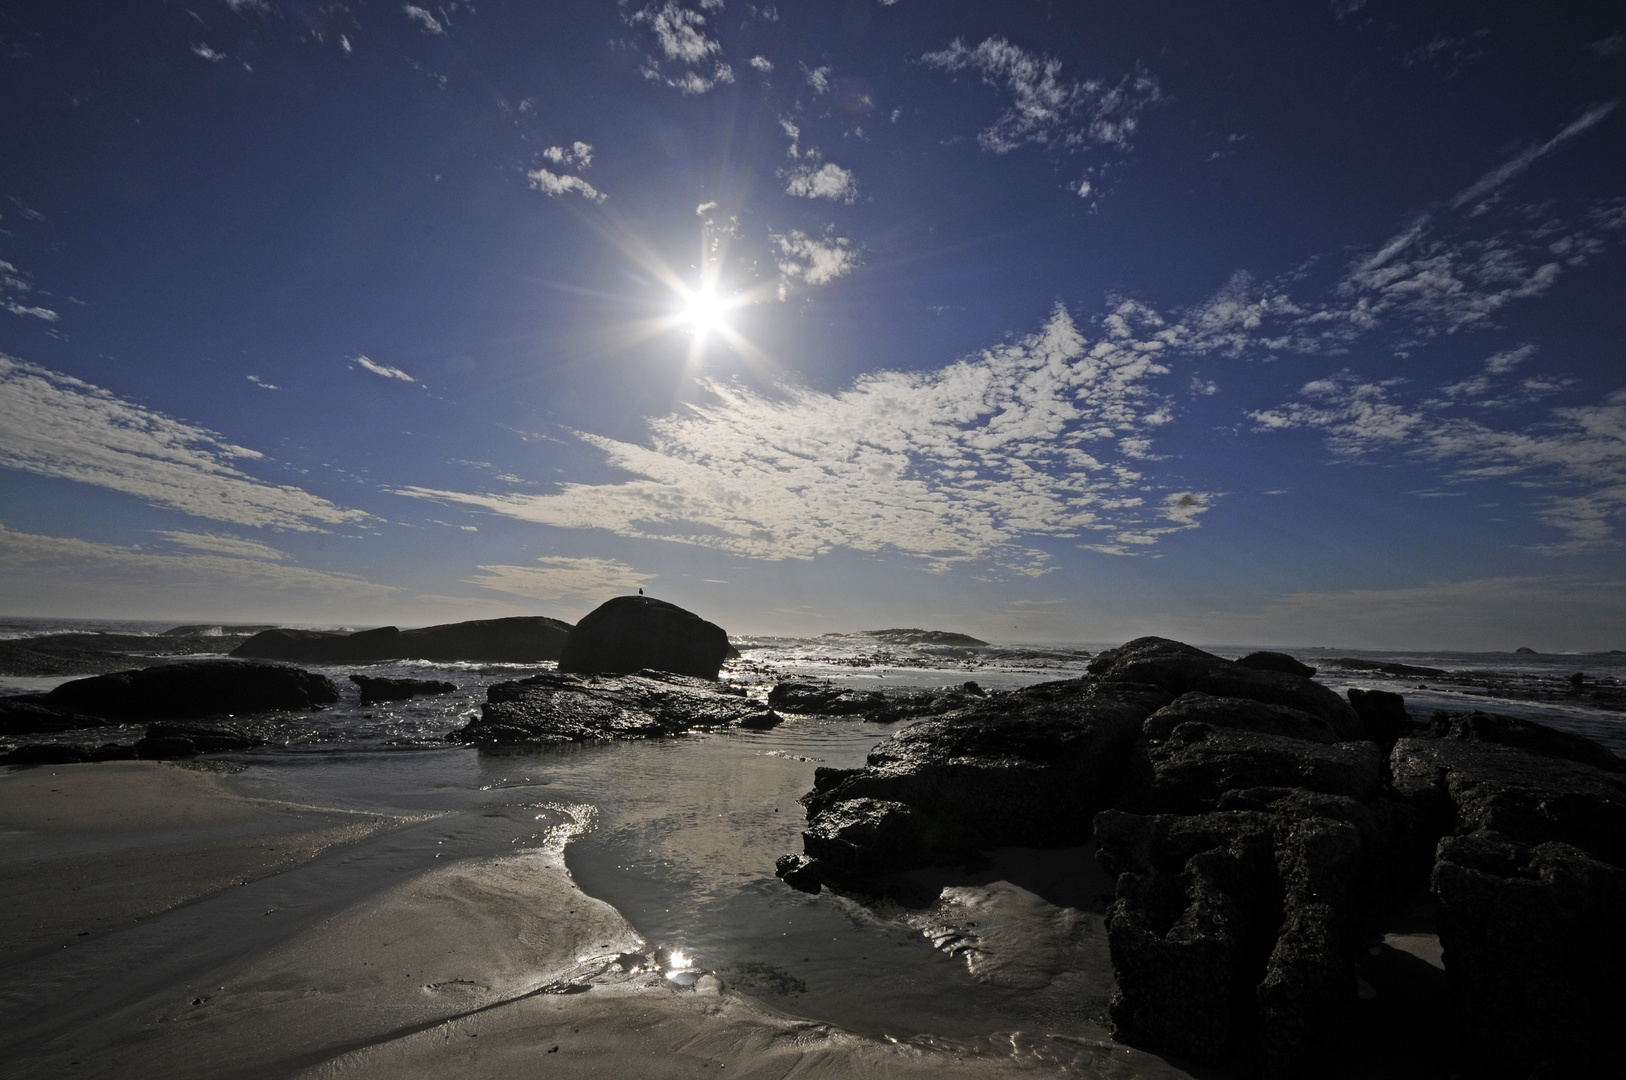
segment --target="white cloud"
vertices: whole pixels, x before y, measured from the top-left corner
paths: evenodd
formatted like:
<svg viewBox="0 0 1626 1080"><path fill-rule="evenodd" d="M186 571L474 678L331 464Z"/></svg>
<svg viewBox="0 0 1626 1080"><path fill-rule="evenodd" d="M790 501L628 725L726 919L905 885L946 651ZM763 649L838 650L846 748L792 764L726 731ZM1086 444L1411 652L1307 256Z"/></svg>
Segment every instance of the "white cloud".
<svg viewBox="0 0 1626 1080"><path fill-rule="evenodd" d="M229 535L210 533L197 533L173 530L155 530L156 534L177 545L209 553L272 562L281 562L289 558L285 553L264 544Z"/></svg>
<svg viewBox="0 0 1626 1080"><path fill-rule="evenodd" d="M243 526L301 530L365 520L369 515L335 505L298 488L263 483L238 470L232 462L259 459L262 454L224 442L218 435L123 400L98 387L0 354L0 466L107 488L199 517Z"/></svg>
<svg viewBox="0 0 1626 1080"><path fill-rule="evenodd" d="M981 559L1018 571L1043 561L1025 541L1036 537L1081 538L1100 533L1129 544L1192 526L1208 496L1183 492L1151 509L1146 500L1165 497L1141 472L1142 442L1166 415L1146 383L1167 370L1155 361L1157 348L1107 337L1091 345L1060 306L1040 332L928 373L876 372L837 394L787 387L776 397L713 384L713 402L653 421L648 447L583 433L580 437L637 479L619 483L565 485L554 495L463 493L414 487L399 493L478 507L555 527L611 530L622 535L694 544L760 559L809 558L832 549L893 550L922 559L928 570Z"/></svg>
<svg viewBox="0 0 1626 1080"><path fill-rule="evenodd" d="M445 28L439 20L425 8L415 5L407 4L402 6L404 12L409 19L420 24L426 32L436 35L441 35L445 34Z"/></svg>
<svg viewBox="0 0 1626 1080"><path fill-rule="evenodd" d="M203 553L164 554L112 544L20 532L0 526L0 590L10 611L47 610L58 614L216 617L229 610L251 618L356 618L357 605L385 602L400 590L351 575L313 570L288 564L278 552L275 558L261 558L252 551L260 546L241 541L238 551L207 550L207 539L189 546L204 548Z"/></svg>
<svg viewBox="0 0 1626 1080"><path fill-rule="evenodd" d="M798 230L792 230L785 234L774 234L769 237L779 251L778 265L781 276L779 292L781 300L787 296L791 284L796 281L815 286L825 284L852 271L858 265L857 254L849 239L836 237L825 240L815 239Z"/></svg>
<svg viewBox="0 0 1626 1080"><path fill-rule="evenodd" d="M544 601L572 601L593 606L613 596L628 593L655 577L616 560L596 558L542 557L534 561L538 565L482 565L478 569L483 572L467 580L469 584Z"/></svg>
<svg viewBox="0 0 1626 1080"><path fill-rule="evenodd" d="M554 163L585 170L591 165L594 149L591 145L581 141L575 141L571 147L552 146L543 151L542 156Z"/></svg>
<svg viewBox="0 0 1626 1080"><path fill-rule="evenodd" d="M262 379L255 375L247 375L246 379L256 386L263 389L275 391L281 388Z"/></svg>
<svg viewBox="0 0 1626 1080"><path fill-rule="evenodd" d="M1250 414L1259 431L1311 428L1325 432L1331 451L1349 459L1393 449L1445 465L1453 482L1513 479L1525 488L1546 492L1536 515L1539 521L1568 533L1570 540L1537 548L1547 554L1566 554L1616 545L1613 522L1626 516L1626 390L1616 391L1594 406L1550 409L1547 420L1516 430L1497 429L1479 420L1450 415L1448 400L1434 400L1408 405L1392 397L1401 380L1370 384L1345 372L1304 385L1298 401Z"/></svg>
<svg viewBox="0 0 1626 1080"><path fill-rule="evenodd" d="M1141 112L1163 99L1157 78L1142 69L1111 86L1101 80L1063 81L1060 60L1029 53L996 35L969 49L959 38L940 52L924 54L922 62L950 73L974 68L987 85L1004 88L1013 101L994 123L979 134L980 145L999 155L1029 143L1074 148L1095 144L1124 148L1137 128Z"/></svg>
<svg viewBox="0 0 1626 1080"><path fill-rule="evenodd" d="M774 64L764 56L758 55L751 58L748 62L753 69L765 74L771 73L774 69Z"/></svg>
<svg viewBox="0 0 1626 1080"><path fill-rule="evenodd" d="M857 198L857 184L854 175L849 171L833 163L827 162L817 167L807 165L791 171L788 175L787 195L809 198L824 198L851 204Z"/></svg>
<svg viewBox="0 0 1626 1080"><path fill-rule="evenodd" d="M558 175L544 168L539 168L526 174L533 189L540 191L552 198L558 198L570 192L576 192L592 202L601 203L608 197L579 177L567 175Z"/></svg>
<svg viewBox="0 0 1626 1080"><path fill-rule="evenodd" d="M49 322L56 322L59 318L58 312L46 307L20 302L18 297L25 297L35 290L27 274L8 261L0 260L0 305L13 315L36 318ZM25 217L31 216L36 220L41 217L38 212L24 209Z"/></svg>
<svg viewBox="0 0 1626 1080"><path fill-rule="evenodd" d="M735 82L730 64L714 59L721 51L720 43L705 35L706 16L670 0L661 6L650 5L628 16L630 25L646 27L653 33L662 55L649 57L642 70L645 78L678 89L686 95L703 94L719 84ZM722 5L703 1L701 7L708 9ZM664 65L671 65L680 70L670 74Z"/></svg>
<svg viewBox="0 0 1626 1080"><path fill-rule="evenodd" d="M376 362L364 355L359 355L351 358L351 363L367 371L379 376L415 384L416 379L398 368Z"/></svg>
<svg viewBox="0 0 1626 1080"><path fill-rule="evenodd" d="M1592 42L1585 46L1587 50L1591 52L1600 59L1626 55L1626 35L1618 32L1597 41Z"/></svg>
<svg viewBox="0 0 1626 1080"><path fill-rule="evenodd" d="M217 63L227 58L225 54L213 49L205 43L194 43L191 47L191 51L196 55L212 63Z"/></svg>
<svg viewBox="0 0 1626 1080"><path fill-rule="evenodd" d="M828 65L810 69L803 65L803 69L807 85L812 89L815 96L821 95L829 91L830 84L830 75L832 70Z"/></svg>

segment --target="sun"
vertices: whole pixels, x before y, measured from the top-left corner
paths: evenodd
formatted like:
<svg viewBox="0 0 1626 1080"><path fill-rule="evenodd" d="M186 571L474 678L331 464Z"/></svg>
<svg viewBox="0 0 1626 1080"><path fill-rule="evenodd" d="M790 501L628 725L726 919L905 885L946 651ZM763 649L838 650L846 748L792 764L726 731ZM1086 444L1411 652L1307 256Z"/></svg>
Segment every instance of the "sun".
<svg viewBox="0 0 1626 1080"><path fill-rule="evenodd" d="M727 317L729 305L711 288L704 288L683 296L679 315L682 321L698 338L726 332L729 328Z"/></svg>

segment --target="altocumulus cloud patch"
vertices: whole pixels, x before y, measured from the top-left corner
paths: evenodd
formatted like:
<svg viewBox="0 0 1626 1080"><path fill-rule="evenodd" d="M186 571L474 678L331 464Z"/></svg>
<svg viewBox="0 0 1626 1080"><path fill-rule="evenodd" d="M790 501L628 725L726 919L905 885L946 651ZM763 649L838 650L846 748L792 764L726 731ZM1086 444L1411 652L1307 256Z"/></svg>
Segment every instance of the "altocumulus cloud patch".
<svg viewBox="0 0 1626 1080"><path fill-rule="evenodd" d="M1169 493L1141 473L1150 431L1167 421L1166 404L1146 384L1168 370L1156 361L1160 344L1136 341L1126 332L1089 343L1060 305L1038 333L932 372L874 372L835 395L797 387L775 397L713 384L713 402L652 421L650 445L636 445L589 434L579 436L637 479L615 484L565 484L556 494L466 493L407 486L400 494L466 504L536 523L695 544L759 559L811 558L832 549L891 550L926 559L935 568L982 559L1022 572L1043 572L1045 554L1019 546L1034 537L1092 539L1091 547L1123 554L1143 549L1168 533L1194 527L1210 496L1194 492Z"/></svg>
<svg viewBox="0 0 1626 1080"><path fill-rule="evenodd" d="M262 458L258 452L224 442L217 434L123 400L97 386L0 354L0 466L115 490L201 518L239 525L307 531L368 518L364 513L339 506L296 487L264 483L241 471L234 463Z"/></svg>

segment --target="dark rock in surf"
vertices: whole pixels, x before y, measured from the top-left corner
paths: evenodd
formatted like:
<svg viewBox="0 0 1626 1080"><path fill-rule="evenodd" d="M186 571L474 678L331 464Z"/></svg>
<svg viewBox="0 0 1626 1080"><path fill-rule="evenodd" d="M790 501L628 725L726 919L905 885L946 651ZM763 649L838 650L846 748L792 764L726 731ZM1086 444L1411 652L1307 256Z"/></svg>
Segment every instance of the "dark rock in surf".
<svg viewBox="0 0 1626 1080"><path fill-rule="evenodd" d="M560 672L626 674L643 670L664 671L714 680L731 649L724 629L676 605L645 596L619 596L605 602L578 622L568 635L559 655Z"/></svg>
<svg viewBox="0 0 1626 1080"><path fill-rule="evenodd" d="M786 854L776 861L775 874L793 888L815 895L821 891L823 878L822 869L816 860L803 855Z"/></svg>
<svg viewBox="0 0 1626 1080"><path fill-rule="evenodd" d="M0 698L0 737L58 732L105 726L107 721L101 718L78 713L58 711L43 704L45 694L30 694Z"/></svg>
<svg viewBox="0 0 1626 1080"><path fill-rule="evenodd" d="M161 722L148 724L144 739L135 744L138 750L145 744L149 746L169 745L161 740L185 740L193 745L193 753L208 753L238 751L266 745L266 738L239 725L218 723L188 723Z"/></svg>
<svg viewBox="0 0 1626 1080"><path fill-rule="evenodd" d="M18 746L0 758L0 765L56 765L80 763L90 760L90 749L84 746L69 744L36 744Z"/></svg>
<svg viewBox="0 0 1626 1080"><path fill-rule="evenodd" d="M1360 718L1366 738L1391 748L1397 739L1415 733L1418 726L1412 720L1404 705L1403 695L1385 691L1351 688L1345 691L1350 705Z"/></svg>
<svg viewBox="0 0 1626 1080"><path fill-rule="evenodd" d="M1091 680L1067 680L970 701L966 707L907 727L873 749L862 770L817 769L813 790L803 797L810 823L803 840L806 853L819 860L825 880L858 883L881 873L963 858L981 848L1005 844L1058 847L1087 841L1093 814L1116 799L1125 760L1147 716L1170 699L1155 688L1099 687Z"/></svg>
<svg viewBox="0 0 1626 1080"><path fill-rule="evenodd" d="M1236 662L1242 666L1259 670L1274 671L1306 677L1310 677L1316 674L1317 669L1301 662L1288 654L1272 651L1255 651L1239 658Z"/></svg>
<svg viewBox="0 0 1626 1080"><path fill-rule="evenodd" d="M941 714L970 704L987 695L974 683L947 690L904 688L884 691L854 689L816 680L786 680L775 685L768 697L768 706L781 711L802 714L828 716L852 716L876 723L889 723Z"/></svg>
<svg viewBox="0 0 1626 1080"><path fill-rule="evenodd" d="M1191 692L1241 698L1299 709L1327 720L1342 739L1361 738L1360 721L1348 704L1331 690L1300 675L1243 666L1185 644L1164 638L1142 637L1092 658L1087 669L1104 682L1127 682L1157 685L1175 696Z"/></svg>
<svg viewBox="0 0 1626 1080"><path fill-rule="evenodd" d="M1601 1078L1620 1075L1618 1032L1626 1003L1620 972L1626 968L1626 872L1565 843L1523 844L1490 830L1445 839L1440 845L1432 882L1437 905L1440 939L1458 1001L1458 1015L1469 1074L1499 1080L1525 1080L1530 1077Z"/></svg>
<svg viewBox="0 0 1626 1080"><path fill-rule="evenodd" d="M182 662L110 674L65 683L46 694L42 702L48 707L120 722L195 718L224 714L243 714L279 710L304 710L338 701L337 687L328 678L287 665L223 659Z"/></svg>
<svg viewBox="0 0 1626 1080"><path fill-rule="evenodd" d="M405 678L376 678L353 674L348 677L359 689L359 704L365 705L383 701L407 700L417 696L432 696L455 692L457 687L449 681Z"/></svg>
<svg viewBox="0 0 1626 1080"><path fill-rule="evenodd" d="M258 633L232 651L231 656L316 664L366 664L402 660L421 660L446 662L533 663L557 659L571 626L559 620L533 616L471 621L404 630L389 626L356 632L307 630L279 628Z"/></svg>
<svg viewBox="0 0 1626 1080"><path fill-rule="evenodd" d="M719 689L713 680L648 670L635 675L601 675L546 672L524 680L494 684L488 690L481 716L447 737L451 740L482 745L539 743L654 738L681 734L693 728L730 725L763 712L760 704L739 694Z"/></svg>
<svg viewBox="0 0 1626 1080"><path fill-rule="evenodd" d="M768 730L776 727L783 722L783 717L771 709L767 709L746 714L738 720L738 726L743 729L752 730Z"/></svg>

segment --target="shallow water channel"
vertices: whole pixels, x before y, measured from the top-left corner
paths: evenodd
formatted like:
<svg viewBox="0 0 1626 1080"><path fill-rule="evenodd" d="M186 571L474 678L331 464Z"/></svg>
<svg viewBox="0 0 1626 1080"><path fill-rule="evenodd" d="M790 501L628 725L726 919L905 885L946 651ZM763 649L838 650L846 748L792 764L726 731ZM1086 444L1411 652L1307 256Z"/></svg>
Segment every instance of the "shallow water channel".
<svg viewBox="0 0 1626 1080"><path fill-rule="evenodd" d="M792 890L772 875L776 857L800 849L804 815L798 800L811 786L815 766L858 766L870 748L898 728L847 719L795 718L768 732L729 731L662 740L481 753L466 748L386 752L247 755L235 785L259 795L307 803L400 814L453 812L422 828L442 857L470 856L542 842L524 827L551 807L567 808L588 826L566 846L567 867L583 890L615 906L652 946L680 950L699 968L719 972L726 983L788 1013L894 1039L926 1034L953 1038L1016 1030L1097 1036L1111 984L1099 914L1110 887L1084 849L1003 854L981 872L940 874L922 884L947 887L944 901L926 912ZM485 818L493 828L470 827Z"/></svg>

